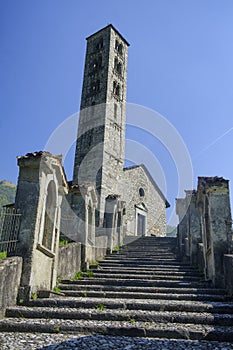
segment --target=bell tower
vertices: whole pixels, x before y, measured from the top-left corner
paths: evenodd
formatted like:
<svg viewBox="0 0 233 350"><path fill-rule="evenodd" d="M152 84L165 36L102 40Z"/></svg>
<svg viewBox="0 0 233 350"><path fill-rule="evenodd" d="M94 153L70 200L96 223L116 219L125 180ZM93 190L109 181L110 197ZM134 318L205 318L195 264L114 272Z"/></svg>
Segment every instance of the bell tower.
<svg viewBox="0 0 233 350"><path fill-rule="evenodd" d="M128 43L118 31L111 24L87 38L87 44L82 92L76 149L74 167L73 184L78 184L91 182L96 184L96 188L99 195L99 205L98 209L100 213L100 226L103 219L105 204L105 200L108 195L117 193L119 176L123 173L124 159L125 132L126 116L126 87L127 71Z"/></svg>

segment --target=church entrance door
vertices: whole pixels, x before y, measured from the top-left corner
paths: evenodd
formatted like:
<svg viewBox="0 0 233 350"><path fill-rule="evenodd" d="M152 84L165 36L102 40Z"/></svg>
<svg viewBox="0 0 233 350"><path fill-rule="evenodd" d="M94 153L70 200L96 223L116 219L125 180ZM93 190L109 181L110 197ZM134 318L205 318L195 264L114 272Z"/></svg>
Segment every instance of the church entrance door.
<svg viewBox="0 0 233 350"><path fill-rule="evenodd" d="M146 217L143 215L139 213L138 212L137 219L137 235L139 236L143 236L145 235L146 227Z"/></svg>

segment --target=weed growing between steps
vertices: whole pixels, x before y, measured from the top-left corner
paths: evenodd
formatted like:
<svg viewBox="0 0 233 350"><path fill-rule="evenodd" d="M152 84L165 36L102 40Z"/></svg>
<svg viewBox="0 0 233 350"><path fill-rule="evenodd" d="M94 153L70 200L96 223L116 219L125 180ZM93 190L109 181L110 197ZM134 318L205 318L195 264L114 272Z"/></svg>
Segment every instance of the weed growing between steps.
<svg viewBox="0 0 233 350"><path fill-rule="evenodd" d="M31 293L31 299L33 300L37 300L38 296L37 292L33 292L35 293Z"/></svg>
<svg viewBox="0 0 233 350"><path fill-rule="evenodd" d="M87 277L89 278L93 278L94 276L94 275L93 271L89 270L86 272Z"/></svg>
<svg viewBox="0 0 233 350"><path fill-rule="evenodd" d="M96 309L102 311L106 310L106 306L102 304L98 304L97 306L96 304Z"/></svg>
<svg viewBox="0 0 233 350"><path fill-rule="evenodd" d="M56 333L59 333L60 331L60 327L55 327L54 329Z"/></svg>
<svg viewBox="0 0 233 350"><path fill-rule="evenodd" d="M59 293L61 292L60 288L57 286L56 285L53 289L54 292Z"/></svg>
<svg viewBox="0 0 233 350"><path fill-rule="evenodd" d="M78 271L72 279L74 281L76 281L83 277L83 275L82 271Z"/></svg>
<svg viewBox="0 0 233 350"><path fill-rule="evenodd" d="M117 246L113 248L113 252L119 252L120 248L121 247Z"/></svg>

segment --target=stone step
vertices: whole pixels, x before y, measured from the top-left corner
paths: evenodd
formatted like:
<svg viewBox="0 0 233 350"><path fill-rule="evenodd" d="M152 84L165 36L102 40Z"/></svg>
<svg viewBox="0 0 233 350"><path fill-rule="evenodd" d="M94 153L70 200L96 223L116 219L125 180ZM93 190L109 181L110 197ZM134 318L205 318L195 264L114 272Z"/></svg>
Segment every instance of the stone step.
<svg viewBox="0 0 233 350"><path fill-rule="evenodd" d="M146 249L152 250L169 251L173 252L176 251L177 246L175 245L159 244L151 242L152 243L144 244L146 243L138 244L131 244L125 245L119 248L122 250L128 249L129 250L148 250Z"/></svg>
<svg viewBox="0 0 233 350"><path fill-rule="evenodd" d="M131 247L125 246L120 248L120 252L125 253L125 252L130 253L139 253L143 251L144 252L149 253L166 254L175 254L173 253L175 252L168 248L162 248L162 249L159 247L150 246L143 248L145 247ZM113 254L117 254L117 252L115 251L113 251Z"/></svg>
<svg viewBox="0 0 233 350"><path fill-rule="evenodd" d="M116 257L117 258L121 257L132 258L138 258L142 257L148 259L146 258L150 258L157 259L155 258L170 259L176 259L176 258L175 254L169 253L164 254L155 252L151 253L145 252L133 252L135 253L129 252L121 252L119 253L111 254L111 258L112 257ZM110 257L110 256L106 256L109 257Z"/></svg>
<svg viewBox="0 0 233 350"><path fill-rule="evenodd" d="M33 300L28 302L28 306L37 307L56 307L60 308L64 307L73 308L96 308L97 305L104 305L108 309L138 310L160 311L195 312L204 312L221 314L233 314L233 303L223 302L207 302L195 301L173 300L148 300L144 301L137 299L133 299L129 300L125 299L89 298L83 297L79 298L69 297L59 297L61 298L45 299L41 299Z"/></svg>
<svg viewBox="0 0 233 350"><path fill-rule="evenodd" d="M137 273L137 274L133 273L129 274L120 274L108 272L101 271L99 270L98 272L96 271L93 276L94 280L101 278L110 279L114 279L114 278L119 279L123 279L144 280L166 280L168 276L166 274L160 273L155 273L151 272L150 274ZM179 275L169 275L169 280L184 281L199 281L200 277L199 276ZM84 272L83 277L88 276Z"/></svg>
<svg viewBox="0 0 233 350"><path fill-rule="evenodd" d="M201 274L198 270L191 268L178 267L170 266L164 266L162 265L158 267L159 266L155 266L151 267L150 265L141 267L135 266L130 266L128 267L124 265L119 268L118 269L115 265L111 266L106 266L106 264L102 265L100 261L99 263L94 265L90 265L94 270L95 266L97 268L109 270L110 269L119 271L123 271L127 270L132 271L153 271L164 272L162 271L174 273L178 272L185 273L195 274L195 273L201 276L202 276L202 272Z"/></svg>
<svg viewBox="0 0 233 350"><path fill-rule="evenodd" d="M166 256L154 254L134 254L136 255L130 254L112 254L114 255L109 255L105 257L105 260L144 260L142 261L146 260L151 261L151 260L158 261L170 261L178 263L176 257L172 255Z"/></svg>
<svg viewBox="0 0 233 350"><path fill-rule="evenodd" d="M160 265L166 266L164 265L169 265L177 267L179 267L183 266L188 267L188 265L184 263L184 264L179 263L177 260L167 260L159 259L155 260L145 259L135 259L137 258L131 259L118 259L111 257L107 258L106 256L105 260L103 260L102 259L101 264L111 263L112 264L124 264L131 265L129 264L142 266L145 265L149 265L153 266Z"/></svg>
<svg viewBox="0 0 233 350"><path fill-rule="evenodd" d="M198 325L190 324L163 323L147 322L137 322L132 323L129 321L99 321L59 319L33 319L13 318L6 320L0 320L0 331L5 332L29 332L52 333L69 333L76 334L80 333L85 334L96 334L115 335L138 337L158 338L177 339L187 339L228 341L232 341L233 337L233 328L225 326Z"/></svg>
<svg viewBox="0 0 233 350"><path fill-rule="evenodd" d="M79 290L79 291L60 287L62 294L63 292L67 298L68 296L75 297L93 297L108 298L141 299L146 300L144 299L157 300L185 300L208 301L225 301L225 297L222 295L195 294L176 294L168 293L170 294L155 293L135 292L113 291L95 291L91 290L87 291L85 289Z"/></svg>
<svg viewBox="0 0 233 350"><path fill-rule="evenodd" d="M177 323L202 324L224 326L233 326L233 314L217 314L201 313L187 312L189 313L181 312L175 312L151 311L129 310L126 312L117 309L113 310L103 309L101 310L97 309L81 309L67 308L59 309L61 308L25 307L12 307L7 309L6 314L7 317L16 318L16 317L36 319L38 318L51 319L58 318L56 319L95 320L118 321L128 321L133 320L130 322L140 321L144 322Z"/></svg>
<svg viewBox="0 0 233 350"><path fill-rule="evenodd" d="M128 248L124 248L117 251L113 251L113 255L121 253L122 254L142 254L140 253L149 254L155 254L160 255L158 254L165 255L175 255L175 252L170 250L171 249L159 249L149 248L149 247L144 250L141 247L137 249Z"/></svg>
<svg viewBox="0 0 233 350"><path fill-rule="evenodd" d="M152 243L145 244L145 241L144 243L138 244L130 244L124 245L120 247L120 250L141 250L147 250L145 249L152 250L169 251L175 252L177 246L175 245L159 244L151 242Z"/></svg>
<svg viewBox="0 0 233 350"><path fill-rule="evenodd" d="M125 286L97 285L98 284L92 285L84 285L81 280L80 283L76 284L72 283L72 284L66 283L68 284L59 284L59 286L62 290L91 291L101 291L124 292L147 293L157 293L169 295L172 294L191 294L196 295L194 294L201 295L205 294L208 295L220 295L225 297L225 289L205 288L186 288L178 287L180 288L152 287L148 287L138 286L140 287L132 286Z"/></svg>
<svg viewBox="0 0 233 350"><path fill-rule="evenodd" d="M128 263L112 263L105 260L101 260L97 266L99 266L102 268L106 268L104 267L110 268L114 268L127 269L127 268L139 270L137 269L146 269L151 270L155 269L163 271L164 270L176 271L180 271L196 272L197 270L191 267L187 266L183 266L177 265L178 266L170 265L156 265L146 264Z"/></svg>
<svg viewBox="0 0 233 350"><path fill-rule="evenodd" d="M106 257L106 260L113 259L138 259L157 260L164 260L173 261L177 261L176 257L175 256L170 254L165 255L157 254L145 254L141 253L137 254L126 253L124 254L115 254Z"/></svg>
<svg viewBox="0 0 233 350"><path fill-rule="evenodd" d="M96 278L81 278L79 281L62 280L62 283L69 284L73 284L80 283L80 280L83 285L90 285L94 286L96 284L116 286L135 286L140 287L138 286L145 287L175 287L202 288L208 288L210 283L196 281L170 280L168 279L164 280L152 279L148 280L142 279L129 279L121 278L123 279L112 278L114 279L106 278L100 278L94 277Z"/></svg>
<svg viewBox="0 0 233 350"><path fill-rule="evenodd" d="M153 244L147 245L142 244L140 245L125 245L120 247L121 252L122 251L126 250L131 251L129 250L135 251L139 251L139 252L143 250L148 251L153 251L170 252L174 252L174 247L165 246Z"/></svg>
<svg viewBox="0 0 233 350"><path fill-rule="evenodd" d="M99 267L100 268L92 269L95 277L95 275L105 274L116 275L122 274L120 275L128 275L132 274L135 275L135 273L142 275L149 276L153 275L160 276L170 276L170 275L174 276L195 277L200 279L204 276L200 273L198 272L189 272L175 271L167 270L161 271L161 269L132 269L128 268L128 269L124 268L120 269L116 269L109 267L108 269L107 267L103 268Z"/></svg>
<svg viewBox="0 0 233 350"><path fill-rule="evenodd" d="M145 237L140 237L136 239L135 239L131 242L124 245L131 245L129 246L136 245L148 245L157 244L161 246L163 245L170 246L177 245L177 240L176 238L172 239L167 237L156 237L149 236Z"/></svg>

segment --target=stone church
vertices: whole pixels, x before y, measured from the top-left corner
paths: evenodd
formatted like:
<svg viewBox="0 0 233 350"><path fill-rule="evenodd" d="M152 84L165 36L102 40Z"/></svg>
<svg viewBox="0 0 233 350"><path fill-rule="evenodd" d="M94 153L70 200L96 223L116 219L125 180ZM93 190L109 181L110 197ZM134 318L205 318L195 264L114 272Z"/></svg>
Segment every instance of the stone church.
<svg viewBox="0 0 233 350"><path fill-rule="evenodd" d="M31 153L18 157L19 174L16 197L14 206L16 211L20 211L21 221L16 250L16 254L23 257L22 287L23 295L38 289L50 289L55 286L57 273L59 245L60 238L78 243L82 251L74 256L82 261L82 269L87 269L90 263L104 256L125 241L147 235L166 236L166 208L170 205L144 165L136 165L124 169L124 157L126 118L126 87L128 43L112 25L108 26L87 38L87 47L75 158L73 180L68 183L62 164L62 158L43 151ZM39 271L36 266L41 266Z"/></svg>
<svg viewBox="0 0 233 350"><path fill-rule="evenodd" d="M169 204L144 165L140 165L124 168L124 157L126 117L127 60L129 43L124 38L111 24L87 38L87 44L80 112L72 186L88 183L95 184L98 200L96 220L96 226L101 227L108 225L107 220L112 210L107 208L114 199L116 207L112 221L112 225L123 226L124 235L136 236L147 235L166 236L166 209ZM117 208L123 208L121 214Z"/></svg>

